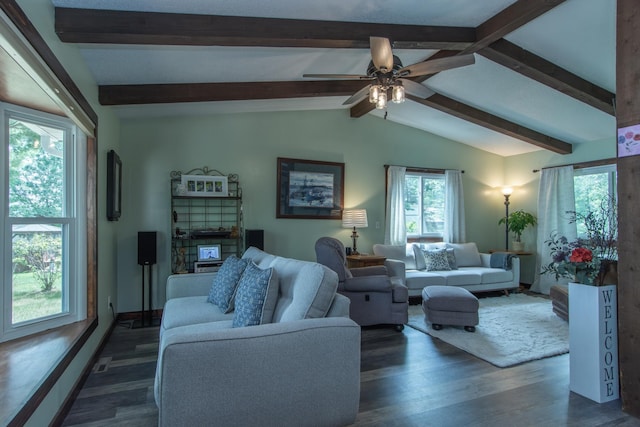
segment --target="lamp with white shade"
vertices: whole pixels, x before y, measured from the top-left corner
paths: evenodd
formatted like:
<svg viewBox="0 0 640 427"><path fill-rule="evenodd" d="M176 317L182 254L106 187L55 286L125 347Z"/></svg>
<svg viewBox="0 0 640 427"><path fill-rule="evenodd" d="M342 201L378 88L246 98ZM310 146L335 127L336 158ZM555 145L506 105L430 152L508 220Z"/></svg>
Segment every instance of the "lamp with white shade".
<svg viewBox="0 0 640 427"><path fill-rule="evenodd" d="M356 241L358 237L359 237L357 233L356 228L364 228L368 227L367 213L366 209L353 209L349 210L344 210L342 217L342 228L353 228L351 237L353 241L352 254L356 255L358 254L357 250Z"/></svg>

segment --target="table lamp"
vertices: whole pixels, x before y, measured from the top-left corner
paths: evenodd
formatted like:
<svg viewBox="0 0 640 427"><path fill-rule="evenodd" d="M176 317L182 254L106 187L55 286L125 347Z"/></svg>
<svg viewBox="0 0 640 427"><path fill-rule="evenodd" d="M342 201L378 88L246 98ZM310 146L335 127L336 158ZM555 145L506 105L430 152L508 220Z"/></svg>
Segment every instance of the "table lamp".
<svg viewBox="0 0 640 427"><path fill-rule="evenodd" d="M353 241L352 254L358 255L356 241L359 236L358 235L356 229L357 227L362 228L368 227L367 213L365 209L353 209L349 210L344 210L342 217L342 228L353 228L351 237Z"/></svg>

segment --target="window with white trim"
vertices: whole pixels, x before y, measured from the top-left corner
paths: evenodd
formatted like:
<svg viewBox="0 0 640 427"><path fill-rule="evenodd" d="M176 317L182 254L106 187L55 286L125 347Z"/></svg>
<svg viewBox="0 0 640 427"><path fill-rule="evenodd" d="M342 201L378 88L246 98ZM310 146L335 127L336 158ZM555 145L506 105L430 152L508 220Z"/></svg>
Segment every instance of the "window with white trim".
<svg viewBox="0 0 640 427"><path fill-rule="evenodd" d="M432 238L442 238L444 231L445 209L445 175L437 173L425 173L407 172L405 175L405 215L407 236L411 238L425 237Z"/></svg>
<svg viewBox="0 0 640 427"><path fill-rule="evenodd" d="M1 219L3 295L0 342L78 321L86 317L86 287L77 282L86 276L85 233L86 211L77 208L84 205L85 155L77 137L84 137L68 119L0 102L0 111L3 121L1 165L3 184L1 189L3 214Z"/></svg>

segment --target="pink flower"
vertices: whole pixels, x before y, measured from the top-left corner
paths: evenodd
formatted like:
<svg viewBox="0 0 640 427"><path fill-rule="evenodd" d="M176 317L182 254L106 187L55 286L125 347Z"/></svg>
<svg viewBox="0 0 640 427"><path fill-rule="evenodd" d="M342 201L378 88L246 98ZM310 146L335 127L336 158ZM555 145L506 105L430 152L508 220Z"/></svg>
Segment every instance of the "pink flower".
<svg viewBox="0 0 640 427"><path fill-rule="evenodd" d="M585 248L575 248L572 252L570 256L570 262L575 263L586 263L591 262L593 257L592 253L589 249Z"/></svg>

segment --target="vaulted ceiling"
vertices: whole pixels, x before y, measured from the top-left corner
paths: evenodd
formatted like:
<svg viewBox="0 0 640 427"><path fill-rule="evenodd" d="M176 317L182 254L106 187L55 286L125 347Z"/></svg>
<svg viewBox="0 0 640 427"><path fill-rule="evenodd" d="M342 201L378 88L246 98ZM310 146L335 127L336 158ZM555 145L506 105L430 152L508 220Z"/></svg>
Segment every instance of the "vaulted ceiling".
<svg viewBox="0 0 640 427"><path fill-rule="evenodd" d="M222 2L205 0L52 0L56 8L55 29L62 42L77 44L99 86L100 103L114 107L121 118L238 112L341 109L356 120L366 114L423 130L504 156L545 149L558 153L570 153L575 144L595 143L615 136L615 0L393 0L315 1L287 0ZM394 54L406 65L434 58L473 52L475 64L415 79L436 93L425 100L413 97L401 104L391 104L384 110L377 110L367 100L346 107L342 102L369 82L354 80L304 79L302 74L365 74L370 58L369 36L387 37L392 41Z"/></svg>

